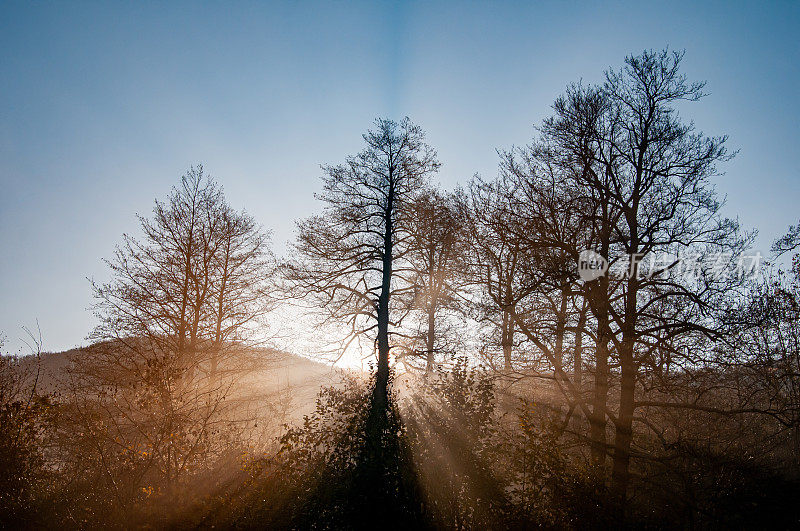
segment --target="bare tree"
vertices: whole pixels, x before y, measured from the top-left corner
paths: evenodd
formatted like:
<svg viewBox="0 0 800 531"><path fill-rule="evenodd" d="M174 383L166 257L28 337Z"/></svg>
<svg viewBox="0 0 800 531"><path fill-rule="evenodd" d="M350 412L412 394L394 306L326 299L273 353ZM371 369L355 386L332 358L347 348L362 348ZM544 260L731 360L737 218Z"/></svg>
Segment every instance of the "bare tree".
<svg viewBox="0 0 800 531"><path fill-rule="evenodd" d="M251 216L243 212L237 212L224 203L215 215L219 218L216 249L210 271L210 300L213 324L212 354L209 373L216 380L219 363L225 361L227 349L240 348L244 344L252 344L254 339L260 341L252 325L263 326L258 320L274 307L271 281L274 271L274 259L268 246L269 242L268 234L262 231Z"/></svg>
<svg viewBox="0 0 800 531"><path fill-rule="evenodd" d="M739 411L762 414L765 428L771 423L775 426L769 433L772 441L785 441L791 450L791 462L795 473L800 472L800 270L795 266L790 272L780 271L752 282L747 294L726 318L736 332L721 352L722 365L729 372L735 372L740 378L739 400L719 413L724 414Z"/></svg>
<svg viewBox="0 0 800 531"><path fill-rule="evenodd" d="M295 259L284 267L294 295L312 299L333 321L346 322L351 332L345 347L363 335L376 342L378 358L375 397L377 411L388 406L387 387L389 373L390 337L406 312L398 303L398 298L413 292L412 271L407 262L411 208L415 195L426 186L429 176L440 168L434 150L424 142L424 132L406 118L398 123L387 119L376 120L374 129L363 135L365 149L342 164L324 167L324 192L317 197L326 203L326 213L298 222L298 240L295 246Z"/></svg>
<svg viewBox="0 0 800 531"><path fill-rule="evenodd" d="M517 289L525 258L523 250L506 214L505 204L509 196L515 194L508 181L487 182L476 178L471 184L469 194L465 202L466 218L469 229L467 265L465 269L468 282L478 288L477 297L471 300L478 322L490 322L494 334L500 337L491 343L498 344L502 350L503 366L506 371L512 370L513 352L516 331L512 316L512 309L518 296Z"/></svg>
<svg viewBox="0 0 800 531"><path fill-rule="evenodd" d="M591 170L597 145L594 131L599 127L606 104L602 91L594 87L572 86L566 95L557 99L554 108L561 120L556 132L551 126L553 119L546 121L543 133L531 146L501 153L501 174L506 196L502 208L518 243L527 255L515 306L510 306L513 319L521 334L551 369L558 386L570 405L564 424L565 428L574 407L588 419L592 463L601 469L607 454L606 432L610 370L610 322L609 303L612 284L608 276L602 276L593 282L581 283L576 273L576 265L582 250L593 249L608 258L611 247L612 227L619 214L612 206L607 192L601 187L583 186L583 178ZM572 350L572 372L564 363L564 355ZM585 386L584 373L592 373L591 387ZM585 348L584 338L591 340L593 348Z"/></svg>
<svg viewBox="0 0 800 531"><path fill-rule="evenodd" d="M606 448L606 420L614 427L612 489L617 497L624 500L629 484L634 411L650 403L637 396L637 385L645 375L680 361L685 346L697 344L697 336L720 337L720 323L717 319L741 280L730 274L749 240L740 236L736 223L721 217L711 182L717 162L728 160L724 138L711 138L695 133L691 124L682 123L673 106L680 101L696 101L702 97L702 83L688 83L678 70L682 55L663 51L628 58L622 72L608 72L602 87L571 86L554 104L554 116L544 121L540 137L531 147L505 154L499 181L482 188L500 197L491 209L493 233L506 235L485 247L494 251L477 262L487 270L500 249L516 249L524 259L515 261L514 282L507 283L507 297L499 290L493 299L507 309L518 332L553 368L555 381L571 404L583 411L589 422L593 462L603 464ZM582 249L595 250L615 271L586 282L577 280L574 266ZM583 393L582 370L569 371L563 357L570 350L593 355L594 384L592 393ZM714 255L714 266L698 268L698 277L672 274L680 259L694 254L701 258ZM592 352L583 348L583 335L595 339ZM685 363L697 362L698 355L687 357ZM609 402L612 389L620 394Z"/></svg>
<svg viewBox="0 0 800 531"><path fill-rule="evenodd" d="M593 462L600 465L605 454L605 394L603 390L607 370L602 357L589 356L590 351L584 349L584 337L597 339L598 335L588 316L588 295L577 274L576 264L581 251L592 246L591 214L594 203L585 197L570 179L575 169L570 165L564 166L544 144L502 153L501 170L508 191L503 209L510 228L526 258L522 263L514 303L510 308L511 317L525 341L534 347L528 351L528 370L541 377L551 377L569 405L564 422L565 428L575 410L583 413L589 420ZM584 373L594 372L595 394L591 395L584 386ZM598 404L597 395L603 400Z"/></svg>
<svg viewBox="0 0 800 531"><path fill-rule="evenodd" d="M99 324L89 338L97 342L76 359L73 369L73 418L88 439L82 447L95 453L105 472L109 488L124 504L136 497L136 490L143 484L171 486L209 465L213 458L228 450L223 438L237 431L227 399L237 374L231 356L243 356L255 332L255 322L271 308L266 293L270 272L267 239L249 215L233 211L226 203L220 186L198 167L187 171L166 202L156 201L151 218L139 217L143 240L125 235L113 258L107 261L113 280L104 284L93 284ZM225 361L225 378L220 377L220 363Z"/></svg>
<svg viewBox="0 0 800 531"><path fill-rule="evenodd" d="M600 92L603 102L598 106L599 116L591 122L587 144L575 141L587 138L586 134L576 135L573 113L584 113L575 107L591 99L576 96L584 90L573 86L563 102L556 102L556 117L545 122L543 134L557 141L565 151L583 166L576 180L590 198L603 197L601 206L608 209L606 229L610 230L606 260L628 262L625 274L611 288L607 305L592 310L602 318L607 307L613 329L609 337L619 364L619 398L617 416L611 416L615 429L612 487L617 496L624 499L628 486L637 380L659 351L681 336L693 333L714 335L714 325L708 314L730 287L727 276L705 268L701 282L669 274L674 262L653 267L646 273L639 269L644 259L655 265L662 255L726 253L729 262L744 248L735 223L722 218L710 183L717 162L728 160L724 137L711 138L695 133L691 124L683 124L673 107L680 101L698 101L702 96L703 83L688 83L678 69L683 54L662 51L627 58L625 68L618 72L610 71Z"/></svg>
<svg viewBox="0 0 800 531"><path fill-rule="evenodd" d="M445 332L446 310L459 311L459 301L457 295L459 280L458 274L462 267L464 246L463 221L454 196L434 190L423 192L414 202L411 211L410 247L409 260L414 271L413 276L415 287L413 306L415 313L421 313L419 338L423 348L414 348L413 354L424 356L426 373L432 372L437 355L446 348Z"/></svg>

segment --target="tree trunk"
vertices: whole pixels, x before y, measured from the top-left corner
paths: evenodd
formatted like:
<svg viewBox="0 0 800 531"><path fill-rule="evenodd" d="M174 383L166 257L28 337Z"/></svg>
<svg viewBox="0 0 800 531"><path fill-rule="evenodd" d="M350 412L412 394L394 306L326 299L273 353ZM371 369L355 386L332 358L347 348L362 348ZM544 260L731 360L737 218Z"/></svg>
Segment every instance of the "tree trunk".
<svg viewBox="0 0 800 531"><path fill-rule="evenodd" d="M567 319L568 295L569 287L565 284L561 289L561 297L558 315L556 315L556 323L554 356L558 371L563 370L564 338L566 331Z"/></svg>
<svg viewBox="0 0 800 531"><path fill-rule="evenodd" d="M435 306L433 301L431 301L429 306L427 318L426 352L427 359L426 368L426 373L432 372L435 361Z"/></svg>
<svg viewBox="0 0 800 531"><path fill-rule="evenodd" d="M623 337L619 356L621 369L620 400L619 412L616 423L612 477L612 494L623 508L627 493L629 481L630 450L632 439L632 428L635 405L635 391L637 368L634 358L636 326L638 283L637 277L638 266L636 254L632 254L625 304Z"/></svg>
<svg viewBox="0 0 800 531"><path fill-rule="evenodd" d="M624 503L627 493L629 481L630 450L632 439L632 425L634 409L634 399L636 372L636 368L633 358L633 340L625 340L623 344L623 350L620 354L621 370L621 382L619 414L616 423L612 476L612 494L619 503Z"/></svg>
<svg viewBox="0 0 800 531"><path fill-rule="evenodd" d="M216 318L213 351L211 357L210 378L212 389L216 389L218 380L218 369L219 357L223 347L222 327L222 323L224 315L224 303L227 292L227 284L229 272L229 263L231 254L230 241L226 242L225 255L221 276L221 282L217 299Z"/></svg>
<svg viewBox="0 0 800 531"><path fill-rule="evenodd" d="M586 325L586 313L587 309L585 299L580 313L575 333L575 345L573 365L574 377L573 379L578 392L582 397L583 381L582 371L583 345L583 332Z"/></svg>
<svg viewBox="0 0 800 531"><path fill-rule="evenodd" d="M513 346L514 324L509 311L504 309L502 314L501 337L501 346L503 351L504 363L504 367L506 371L512 371L512 350Z"/></svg>
<svg viewBox="0 0 800 531"><path fill-rule="evenodd" d="M592 291L592 298L598 325L598 331L595 351L596 353L594 383L594 391L592 399L592 410L588 420L590 425L590 450L592 463L597 467L604 467L606 455L606 412L608 392L609 366L609 317L607 304L608 282L607 277L601 277Z"/></svg>
<svg viewBox="0 0 800 531"><path fill-rule="evenodd" d="M383 423L381 419L385 419L388 406L389 352L390 348L388 336L389 320L389 308L393 261L393 222L392 218L394 205L394 185L390 184L385 212L385 228L383 246L382 269L382 279L381 290L378 301L377 315L378 327L377 339L378 349L378 362L372 408L371 421L373 429L381 430Z"/></svg>

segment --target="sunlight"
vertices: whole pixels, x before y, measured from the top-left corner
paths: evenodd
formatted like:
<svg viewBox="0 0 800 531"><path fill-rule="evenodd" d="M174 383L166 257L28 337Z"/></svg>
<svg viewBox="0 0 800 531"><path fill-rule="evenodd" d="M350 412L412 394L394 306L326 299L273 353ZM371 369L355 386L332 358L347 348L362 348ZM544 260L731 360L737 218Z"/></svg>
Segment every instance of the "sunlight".
<svg viewBox="0 0 800 531"><path fill-rule="evenodd" d="M0 518L0 529L792 529L800 520L800 231L795 163L800 3L581 3L369 3L32 3L0 2L3 97L0 101L0 240Z"/></svg>

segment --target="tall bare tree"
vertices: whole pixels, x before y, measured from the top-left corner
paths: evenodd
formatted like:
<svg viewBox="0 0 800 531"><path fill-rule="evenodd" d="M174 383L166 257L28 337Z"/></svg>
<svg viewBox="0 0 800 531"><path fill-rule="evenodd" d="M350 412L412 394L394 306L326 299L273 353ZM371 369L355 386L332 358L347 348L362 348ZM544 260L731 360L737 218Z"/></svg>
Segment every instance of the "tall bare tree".
<svg viewBox="0 0 800 531"><path fill-rule="evenodd" d="M489 322L492 328L491 333L499 337L490 343L501 346L504 370L512 371L513 351L515 342L516 326L512 318L512 309L518 297L517 288L525 259L524 252L506 214L505 204L509 196L514 194L509 182L501 179L492 183L475 178L470 185L469 196L465 198L466 217L469 230L467 263L465 269L468 282L477 288L477 296L472 300L478 322Z"/></svg>
<svg viewBox="0 0 800 531"><path fill-rule="evenodd" d="M659 263L665 257L693 252L727 258L727 268L744 247L735 223L720 216L710 179L716 174L715 164L728 159L724 137L707 137L694 131L693 125L682 122L674 106L681 101L698 101L703 95L703 83L689 83L679 70L682 54L663 51L628 57L622 71L609 71L599 93L598 117L590 122L591 128L576 135L574 115L586 114L580 107L592 101L581 87L570 87L566 98L556 103L556 115L545 123L542 133L562 146L566 155L581 163L576 181L590 197L604 199L597 205L608 210L602 217L609 246L605 260L627 262L626 271L611 288L606 304L592 307L596 317L604 318L608 308L612 329L608 336L619 365L619 397L617 414L611 418L615 428L612 487L618 498L624 498L628 487L637 381L659 351L679 337L694 333L713 335L715 331L708 314L730 287L729 277L720 270L703 269L701 281L670 274L675 262ZM641 270L643 261L659 266Z"/></svg>
<svg viewBox="0 0 800 531"><path fill-rule="evenodd" d="M598 149L595 134L607 105L601 90L596 87L573 86L553 104L557 115L562 118L557 135L549 126L553 119L545 122L542 135L530 146L501 153L501 175L506 198L503 203L504 214L521 248L530 256L522 273L523 281L512 312L514 322L527 342L531 343L551 369L570 406L568 416L576 407L588 420L592 464L601 469L607 454L607 427L610 374L610 324L609 303L612 284L606 274L591 282L580 282L575 267L582 251L591 249L608 258L611 247L612 227L619 214L613 207L606 190L601 187L584 186L583 180L594 164L594 150ZM564 363L564 354L572 349L572 375ZM593 375L590 388L584 384L584 372ZM592 342L591 348L584 348L584 337Z"/></svg>
<svg viewBox="0 0 800 531"><path fill-rule="evenodd" d="M107 261L113 279L105 284L93 284L99 324L90 337L97 342L74 361L74 421L85 424L80 432L90 439L83 447L96 449L105 468L109 486L120 500L129 500L143 483L171 486L209 463L209 459L227 449L220 439L222 425L233 426L225 415L229 393L236 376L230 356L235 353L241 357L259 319L271 308L266 293L270 274L268 240L248 214L234 211L226 203L221 187L198 167L189 169L166 201L156 201L151 218L139 217L143 239L125 235L113 258ZM133 467L123 479L115 475L113 463ZM220 379L220 361L226 361L227 376ZM123 483L133 490L120 490Z"/></svg>
<svg viewBox="0 0 800 531"><path fill-rule="evenodd" d="M439 169L435 151L425 143L423 130L406 118L399 122L386 119L377 119L374 128L363 135L365 149L342 164L324 167L324 191L317 197L326 204L325 213L298 222L298 239L294 250L296 258L285 266L286 274L295 295L313 300L331 320L347 323L351 333L347 343L366 336L377 345L378 358L374 399L376 411L388 406L387 388L389 372L390 336L406 312L398 306L398 298L414 291L412 271L407 262L408 255L411 207L417 193L427 185L429 177Z"/></svg>
<svg viewBox="0 0 800 531"><path fill-rule="evenodd" d="M433 189L420 194L411 207L410 253L409 260L414 271L413 277L416 288L414 294L413 309L423 317L417 320L422 326L418 335L423 348L415 348L413 354L424 356L426 373L432 372L437 354L445 349L445 311L458 310L459 304L457 294L459 282L458 274L462 268L464 245L463 220L454 196Z"/></svg>
<svg viewBox="0 0 800 531"><path fill-rule="evenodd" d="M614 428L612 488L619 500L624 499L629 485L635 409L652 403L637 395L637 386L647 374L681 358L684 346L696 344L698 336L719 337L719 315L740 279L730 274L747 243L735 222L722 218L710 179L716 175L716 163L729 160L724 137L710 138L695 132L692 125L682 122L675 109L677 102L701 99L703 83L689 83L679 71L682 54L662 51L627 58L625 69L608 72L603 86L572 85L554 104L554 116L544 121L539 139L530 147L503 157L504 174L492 187L501 189L496 225L510 234L492 248L517 247L525 258L505 304L517 329L553 367L557 384L589 419L593 462L602 465L606 451L606 421ZM583 335L594 338L593 358L594 382L592 395L585 394L563 362L567 344L585 354ZM614 272L585 282L576 280L574 265L583 246L600 254ZM681 256L713 257L713 266L697 268L698 276L673 274ZM611 390L619 394L610 400Z"/></svg>
<svg viewBox="0 0 800 531"><path fill-rule="evenodd" d="M257 338L257 332L252 325L263 326L259 321L274 305L272 294L272 276L274 272L274 259L270 250L268 233L261 230L252 217L244 212L237 212L226 204L221 204L217 214L217 243L210 270L211 283L209 291L213 329L210 333L212 337L212 354L209 373L215 380L220 361L224 361L226 352L230 348L239 348Z"/></svg>

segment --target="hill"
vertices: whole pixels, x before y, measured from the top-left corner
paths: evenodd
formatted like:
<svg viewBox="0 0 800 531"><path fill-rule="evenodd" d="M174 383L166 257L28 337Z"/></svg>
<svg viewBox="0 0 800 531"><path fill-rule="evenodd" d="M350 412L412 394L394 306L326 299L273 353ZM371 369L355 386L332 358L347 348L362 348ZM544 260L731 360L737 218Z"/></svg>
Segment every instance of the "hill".
<svg viewBox="0 0 800 531"><path fill-rule="evenodd" d="M240 375L231 391L232 398L244 401L275 405L278 401L287 420L295 420L314 409L316 395L323 386L337 385L345 374L343 370L301 356L270 348L254 347L238 353L239 358L246 357L250 362L246 370L239 369ZM39 356L27 356L20 359L19 367L31 379L38 377L37 390L42 393L60 395L67 391L70 369L78 359L88 351L90 345L59 352L43 353Z"/></svg>

